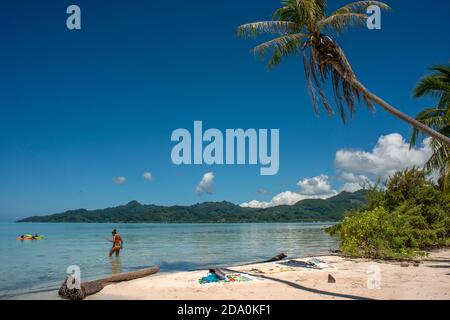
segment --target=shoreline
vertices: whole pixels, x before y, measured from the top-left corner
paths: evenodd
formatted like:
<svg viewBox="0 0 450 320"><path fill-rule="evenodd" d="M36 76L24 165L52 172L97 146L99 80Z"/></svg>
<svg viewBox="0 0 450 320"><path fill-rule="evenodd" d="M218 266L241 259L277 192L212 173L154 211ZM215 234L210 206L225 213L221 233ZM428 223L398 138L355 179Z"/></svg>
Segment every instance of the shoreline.
<svg viewBox="0 0 450 320"><path fill-rule="evenodd" d="M418 299L431 300L439 299L450 300L450 248L429 251L426 257L419 259L420 263L415 266L413 262L406 262L349 258L334 254L317 255L271 262L244 264L222 268L226 272L234 272L250 275L253 281L226 283L199 284L198 280L207 275L208 270L204 269L195 271L165 272L134 280L109 285L98 293L87 297L86 300L224 300L324 300L373 299L414 300ZM298 263L315 257L321 259L329 266L324 269L312 269L299 266ZM11 299L60 299L55 291L45 293L25 294ZM376 285L369 289L368 284L378 270L380 277ZM336 282L329 284L329 274Z"/></svg>
<svg viewBox="0 0 450 320"><path fill-rule="evenodd" d="M62 222L48 221L50 222L42 221L35 222L31 221L8 221L5 223L18 224L33 224L37 225L42 224L106 224L110 225L131 224L145 224L168 225L181 225L185 224L192 225L198 224L199 225L212 224L210 225L237 224L335 224L342 221L342 219L337 220L310 220L302 221L304 220L294 221L260 221L256 222L248 221L212 222L92 222L88 221L82 222L78 222L68 221Z"/></svg>
<svg viewBox="0 0 450 320"><path fill-rule="evenodd" d="M236 266L225 270L245 273L258 278L254 281L235 283L219 283L200 285L197 280L206 275L208 270L176 273L169 275L161 274L107 286L100 292L87 298L88 300L135 299L147 299L164 300L168 299L181 300L236 300L240 299L257 300L286 300L359 299L450 299L450 248L430 251L428 256L422 259L420 264L416 267L410 262L406 268L404 263L389 261L347 258L337 255L314 256L319 258L327 263L329 267L321 270L285 265L289 259L273 262ZM379 289L371 289L367 287L369 272L379 267L380 275ZM328 283L328 275L332 276L337 282ZM293 261L307 261L309 258L297 258ZM255 270L265 272L260 273Z"/></svg>
<svg viewBox="0 0 450 320"><path fill-rule="evenodd" d="M46 298L50 298L50 300L60 300L57 294L60 285L63 280L62 278L57 284L49 285L40 289L31 290L27 292L23 288L23 292L7 294L0 296L0 300L6 300L35 299ZM248 261L246 262L238 262L230 264L222 265L224 266L218 265L214 266L214 268L227 268L242 267L250 265L271 263L267 261ZM187 270L171 270L161 271L154 275L155 276L167 275L171 274L203 271L207 270L203 267L198 267L198 268ZM296 259L304 259L312 257L319 257L329 255L335 255L330 251L326 252L324 251L316 254L311 254L303 255ZM106 274L102 276L92 277L85 279L85 281L93 281L105 277L112 275L110 274ZM51 298L53 295L53 299Z"/></svg>

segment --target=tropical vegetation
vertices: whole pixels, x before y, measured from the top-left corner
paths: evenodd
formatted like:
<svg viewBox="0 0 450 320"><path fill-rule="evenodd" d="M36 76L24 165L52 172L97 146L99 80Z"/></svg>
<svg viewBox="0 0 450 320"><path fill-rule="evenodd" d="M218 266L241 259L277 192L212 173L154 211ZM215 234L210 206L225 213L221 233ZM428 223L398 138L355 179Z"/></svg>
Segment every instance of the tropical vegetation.
<svg viewBox="0 0 450 320"><path fill-rule="evenodd" d="M395 173L383 186L374 185L367 195L368 203L363 208L349 211L342 222L327 229L328 233L337 237L341 240L340 249L344 255L355 257L393 259L412 259L424 254L424 250L450 245L450 193L443 190L431 180L427 176L426 172L417 168L413 168Z"/></svg>
<svg viewBox="0 0 450 320"><path fill-rule="evenodd" d="M431 68L432 73L424 77L419 81L414 90L414 97L419 98L427 96L438 100L436 105L425 109L416 116L416 120L432 128L442 134L448 137L450 136L450 64L445 65L438 65ZM433 154L427 162L425 168L429 171L435 171L439 173L439 184L443 190L449 190L450 186L450 147L437 139L431 138L430 144ZM412 131L410 143L412 147L417 144L421 132L415 128Z"/></svg>

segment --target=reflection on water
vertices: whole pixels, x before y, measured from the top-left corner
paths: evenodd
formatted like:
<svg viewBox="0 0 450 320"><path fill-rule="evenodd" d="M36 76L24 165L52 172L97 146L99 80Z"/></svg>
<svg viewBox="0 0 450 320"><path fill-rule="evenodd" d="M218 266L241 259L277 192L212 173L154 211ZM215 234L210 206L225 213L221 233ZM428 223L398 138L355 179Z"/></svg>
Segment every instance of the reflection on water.
<svg viewBox="0 0 450 320"><path fill-rule="evenodd" d="M81 268L82 279L86 280L121 272L126 272L159 264L162 272L188 270L265 260L279 253L283 252L292 257L326 252L337 247L337 241L324 233L324 228L330 224L301 223L247 224L64 224L48 224L2 223L0 227L0 254L2 261L0 268L0 296L7 294L52 286L57 287L64 278L66 269L70 265L77 265ZM119 257L108 258L108 253L111 247L110 234L115 227L126 244ZM37 233L45 236L45 240L33 241L17 241L15 237L25 233Z"/></svg>
<svg viewBox="0 0 450 320"><path fill-rule="evenodd" d="M120 256L113 256L109 257L109 258L111 266L111 274L115 274L123 272L122 271L122 267L121 263Z"/></svg>

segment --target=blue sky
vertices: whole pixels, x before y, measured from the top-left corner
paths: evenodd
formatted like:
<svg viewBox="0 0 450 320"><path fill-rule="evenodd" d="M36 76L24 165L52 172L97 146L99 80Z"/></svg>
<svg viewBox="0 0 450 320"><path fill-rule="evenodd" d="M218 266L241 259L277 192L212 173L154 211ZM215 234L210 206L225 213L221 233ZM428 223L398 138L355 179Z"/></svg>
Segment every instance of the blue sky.
<svg viewBox="0 0 450 320"><path fill-rule="evenodd" d="M339 191L345 182L336 168L336 152L342 149L359 149L371 153L380 137L394 133L407 137L411 131L406 124L380 110L373 114L361 107L352 120L343 126L338 117L315 116L310 105L300 58L292 58L276 69L268 71L260 60L249 53L256 41L236 38L236 26L244 23L270 19L272 12L280 5L278 0L192 1L173 0L169 3L162 1L3 1L0 12L2 49L0 53L0 219L14 219L29 215L53 213L76 208L100 208L122 204L134 199L142 202L168 205L224 200L240 203L252 200L267 201L286 189L297 193L299 180L326 175L332 190ZM448 62L450 45L446 36L450 30L448 15L450 3L439 0L428 0L426 6L414 1L390 0L394 11L382 15L382 30L357 29L349 31L338 38L361 81L372 91L411 116L433 102L428 100L415 100L410 96L413 86L431 64ZM169 156L173 145L169 137L176 128L192 128L194 120L202 120L204 128L280 128L280 170L276 176L260 176L258 166L174 166ZM66 7L71 4L80 5L82 13L82 31L69 31L66 27ZM197 195L196 187L206 172L214 172L214 190L212 194ZM150 182L142 178L143 172L152 172L153 178ZM124 184L113 183L118 175L127 178ZM330 8L334 8L343 1L329 1ZM355 173L366 175L375 174L359 169ZM258 194L257 189L267 189L267 194Z"/></svg>

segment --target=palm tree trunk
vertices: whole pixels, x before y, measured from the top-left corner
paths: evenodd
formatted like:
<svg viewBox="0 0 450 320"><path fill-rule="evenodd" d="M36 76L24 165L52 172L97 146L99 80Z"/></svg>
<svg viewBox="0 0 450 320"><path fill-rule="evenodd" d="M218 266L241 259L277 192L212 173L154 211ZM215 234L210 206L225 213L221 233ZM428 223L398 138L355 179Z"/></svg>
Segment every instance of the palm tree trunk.
<svg viewBox="0 0 450 320"><path fill-rule="evenodd" d="M377 104L386 111L406 122L426 134L445 144L450 147L450 138L436 131L413 118L407 115L395 108L391 105L382 99L365 88L363 84L358 81L357 79L353 78L352 80L352 84L367 96L372 101Z"/></svg>
<svg viewBox="0 0 450 320"><path fill-rule="evenodd" d="M386 111L406 122L415 128L419 130L444 144L450 147L450 138L436 131L413 118L408 116L368 90L357 78L353 71L349 62L341 48L337 44L333 42L336 48L337 54L348 68L349 69L346 73L339 63L334 62L330 62L330 66L336 70L341 76L344 79L360 91L366 96L373 102L377 104Z"/></svg>
<svg viewBox="0 0 450 320"><path fill-rule="evenodd" d="M110 284L125 281L131 280L148 276L153 274L159 272L160 268L158 265L153 267L144 269L141 270L118 274L105 278L82 283L80 288L75 288L69 289L67 285L67 276L62 284L58 292L58 295L63 298L73 300L81 300L88 296L96 293L102 290L106 286Z"/></svg>

